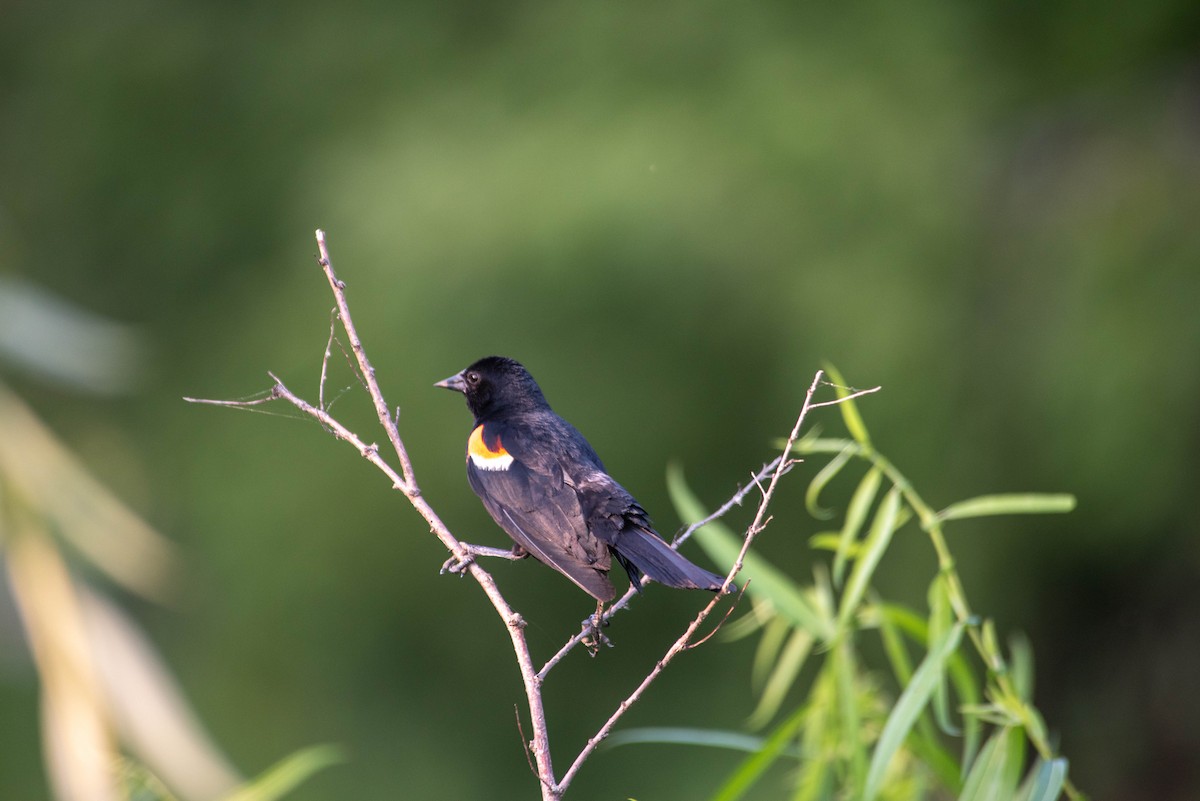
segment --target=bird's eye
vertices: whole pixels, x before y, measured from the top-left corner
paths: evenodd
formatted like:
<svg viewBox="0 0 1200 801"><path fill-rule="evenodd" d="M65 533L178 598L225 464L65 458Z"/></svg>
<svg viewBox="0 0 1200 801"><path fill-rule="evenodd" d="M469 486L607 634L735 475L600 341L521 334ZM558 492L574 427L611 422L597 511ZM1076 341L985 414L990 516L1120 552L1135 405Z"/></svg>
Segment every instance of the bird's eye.
<svg viewBox="0 0 1200 801"><path fill-rule="evenodd" d="M473 386L480 384L480 375L475 372L468 372L465 377L467 382Z"/></svg>

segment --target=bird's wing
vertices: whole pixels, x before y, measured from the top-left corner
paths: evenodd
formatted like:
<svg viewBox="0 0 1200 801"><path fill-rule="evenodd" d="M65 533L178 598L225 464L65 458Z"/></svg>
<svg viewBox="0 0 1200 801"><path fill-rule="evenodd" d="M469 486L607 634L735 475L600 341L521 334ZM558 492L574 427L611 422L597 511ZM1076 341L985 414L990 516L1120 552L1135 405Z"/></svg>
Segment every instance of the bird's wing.
<svg viewBox="0 0 1200 801"><path fill-rule="evenodd" d="M608 546L629 575L633 586L640 588L640 579L643 574L658 582L671 587L702 589L716 591L723 585L724 577L699 567L670 547L653 528L645 511L628 492L606 473L581 484L578 495L589 530Z"/></svg>
<svg viewBox="0 0 1200 801"><path fill-rule="evenodd" d="M489 425L488 430L473 435L468 450L467 466L469 482L494 520L516 543L538 559L556 569L598 600L611 600L616 592L605 575L612 565L608 547L589 532L576 492L561 469L548 469L538 460L527 460L522 453L527 449L519 446L520 432L498 428L495 434Z"/></svg>

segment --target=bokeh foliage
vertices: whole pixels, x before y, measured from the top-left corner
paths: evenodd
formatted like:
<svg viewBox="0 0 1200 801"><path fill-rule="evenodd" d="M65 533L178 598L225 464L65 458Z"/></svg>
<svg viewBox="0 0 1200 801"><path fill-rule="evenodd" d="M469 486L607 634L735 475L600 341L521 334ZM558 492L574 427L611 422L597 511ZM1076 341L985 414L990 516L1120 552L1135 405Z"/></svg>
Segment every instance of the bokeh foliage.
<svg viewBox="0 0 1200 801"><path fill-rule="evenodd" d="M1195 477L1200 471L1200 225L1200 131L1196 124L1198 16L1195 3L747 5L710 4L158 4L15 4L0 27L0 268L107 317L136 325L147 353L123 397L66 392L4 362L4 377L111 488L181 547L186 568L168 609L130 603L217 739L251 776L310 742L343 742L354 768L325 770L294 796L501 797L528 784L510 710L518 695L503 636L475 591L435 574L443 555L414 515L354 457L302 422L186 407L180 395L243 396L267 386L264 369L315 387L330 302L312 264L312 228L327 228L359 322L431 500L467 540L501 542L460 474L465 412L428 385L490 351L519 357L667 532L675 527L663 467L679 460L699 497L716 502L761 463L794 416L805 382L823 357L886 391L871 406L872 433L928 496L950 500L989 491L1071 491L1081 504L1070 517L990 522L987 535L953 543L963 580L1004 631L1025 628L1038 656L1038 701L1072 758L1072 775L1099 799L1192 798L1200 785L1200 698L1184 691L1199 673ZM648 592L603 661L572 664L571 718L554 723L556 737L580 740L693 607L686 594ZM34 738L37 694L9 612L0 613L0 798L44 795ZM732 680L714 695L709 677L746 657L737 644L707 648L654 691L630 723L693 726L740 720L756 706L749 687ZM578 797L682 797L715 785L735 764L714 759L667 776L631 749L613 749L581 774ZM585 614L572 587L523 563L496 569L550 647ZM763 539L773 560L805 560L803 492L793 492L793 530ZM926 589L902 570L886 579L889 597L921 599ZM928 554L900 538L895 557L926 566ZM369 420L361 392L352 386L338 402Z"/></svg>
<svg viewBox="0 0 1200 801"><path fill-rule="evenodd" d="M814 534L811 545L834 554L832 561L816 560L812 585L800 582L756 554L748 554L742 578L754 610L736 623L737 637L760 633L753 671L762 693L749 725L759 728L782 716L713 797L714 801L738 801L786 754L791 768L790 796L798 801L839 798L898 800L947 796L962 799L1051 799L1083 797L1067 777L1067 760L1058 753L1043 719L1032 700L1033 668L1028 644L1019 640L1010 658L999 646L994 622L973 612L947 542L946 525L952 521L996 515L1065 512L1076 506L1071 495L1030 493L978 496L934 511L904 474L873 446L862 418L836 370L828 368L843 401L840 407L850 438L804 437L789 452L828 461L808 485L807 505L814 518L835 517L818 503L824 488L844 471L859 476L838 530ZM911 520L927 535L935 555L925 613L882 598L873 588L894 538ZM718 564L731 564L739 549L738 536L718 521L695 533L702 546ZM705 509L676 471L669 481L674 502L686 520L705 520ZM863 652L868 633L877 633L886 664L875 665ZM786 695L796 689L800 698L781 714ZM709 730L689 734L695 744L720 745L703 741ZM907 644L909 638L917 643L917 666ZM866 469L846 470L852 461Z"/></svg>

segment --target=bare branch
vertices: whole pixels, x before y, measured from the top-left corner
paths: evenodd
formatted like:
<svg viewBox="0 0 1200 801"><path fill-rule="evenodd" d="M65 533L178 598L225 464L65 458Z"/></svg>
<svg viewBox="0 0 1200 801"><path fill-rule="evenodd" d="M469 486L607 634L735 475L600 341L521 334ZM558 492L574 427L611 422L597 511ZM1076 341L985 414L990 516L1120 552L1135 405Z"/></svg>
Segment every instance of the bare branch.
<svg viewBox="0 0 1200 801"><path fill-rule="evenodd" d="M837 405L846 401L880 391L883 387L877 386L869 389L855 391L845 396L826 401L811 404L809 408L816 408Z"/></svg>
<svg viewBox="0 0 1200 801"><path fill-rule="evenodd" d="M182 398L186 402L198 404L211 405L238 408L246 408L266 404L278 399L278 397L269 391L261 397L249 400L224 400L195 398L186 396Z"/></svg>
<svg viewBox="0 0 1200 801"><path fill-rule="evenodd" d="M324 397L324 393L327 380L327 374L329 361L331 357L332 346L335 339L336 331L337 314L336 309L331 311L329 335L322 360L319 384L318 399L318 406L322 409L327 409Z"/></svg>
<svg viewBox="0 0 1200 801"><path fill-rule="evenodd" d="M560 781L554 774L541 687L547 673L591 633L587 629L574 636L538 671L534 670L531 653L524 634L525 621L506 601L492 577L474 558L481 555L513 559L526 556L517 549L505 550L459 542L421 494L407 451L398 432L399 407L391 414L351 318L344 284L334 273L323 230L315 232L320 253L319 261L335 297L336 308L322 362L316 407L293 393L276 375L270 374L274 384L265 396L249 400L214 400L185 398L188 402L242 408L283 400L322 425L338 439L348 443L381 472L427 522L431 531L452 554L442 570L471 575L485 593L508 630L523 684L532 730L532 740L526 738L519 710L518 727L531 767L539 779L543 801L558 801L590 755L621 718L679 653L706 642L727 620L745 592L745 585L714 629L697 638L697 632L729 592L753 542L771 520L767 511L779 481L798 461L788 457L809 411L873 392L880 388L856 392L836 400L813 404L812 397L823 374L818 370L783 452L768 463L709 516L687 527L671 545L676 548L701 527L717 520L743 501L752 488L759 489L760 498L753 522L746 529L741 550L725 578L722 589L703 608L636 687L581 749ZM367 443L332 416L325 403L325 388L337 320L341 320L359 374L399 463L398 471L382 456L376 443ZM626 607L638 588L633 586L603 613L604 622Z"/></svg>
<svg viewBox="0 0 1200 801"><path fill-rule="evenodd" d="M373 367L368 360L363 346L349 312L344 284L335 274L329 254L324 230L317 229L316 235L320 256L319 263L323 269L335 298L338 314L348 338L362 377L366 384L378 417L398 458L405 483L413 492L417 492L410 459L399 435L398 429L389 414L388 408L378 384Z"/></svg>

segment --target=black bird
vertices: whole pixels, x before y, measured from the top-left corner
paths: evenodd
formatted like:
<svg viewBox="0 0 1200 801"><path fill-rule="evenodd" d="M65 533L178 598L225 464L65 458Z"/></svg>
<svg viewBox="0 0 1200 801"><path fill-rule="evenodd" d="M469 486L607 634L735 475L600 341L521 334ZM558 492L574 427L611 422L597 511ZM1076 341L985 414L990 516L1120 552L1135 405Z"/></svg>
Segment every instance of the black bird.
<svg viewBox="0 0 1200 801"><path fill-rule="evenodd" d="M468 439L466 460L469 483L495 521L516 543L515 553L526 552L560 572L602 604L616 595L608 576L612 556L625 568L633 585L640 590L641 575L672 587L719 591L725 578L694 565L672 548L655 532L644 509L606 471L595 451L579 432L551 409L534 379L522 365L507 357L489 356L434 386L463 392L475 425Z"/></svg>

